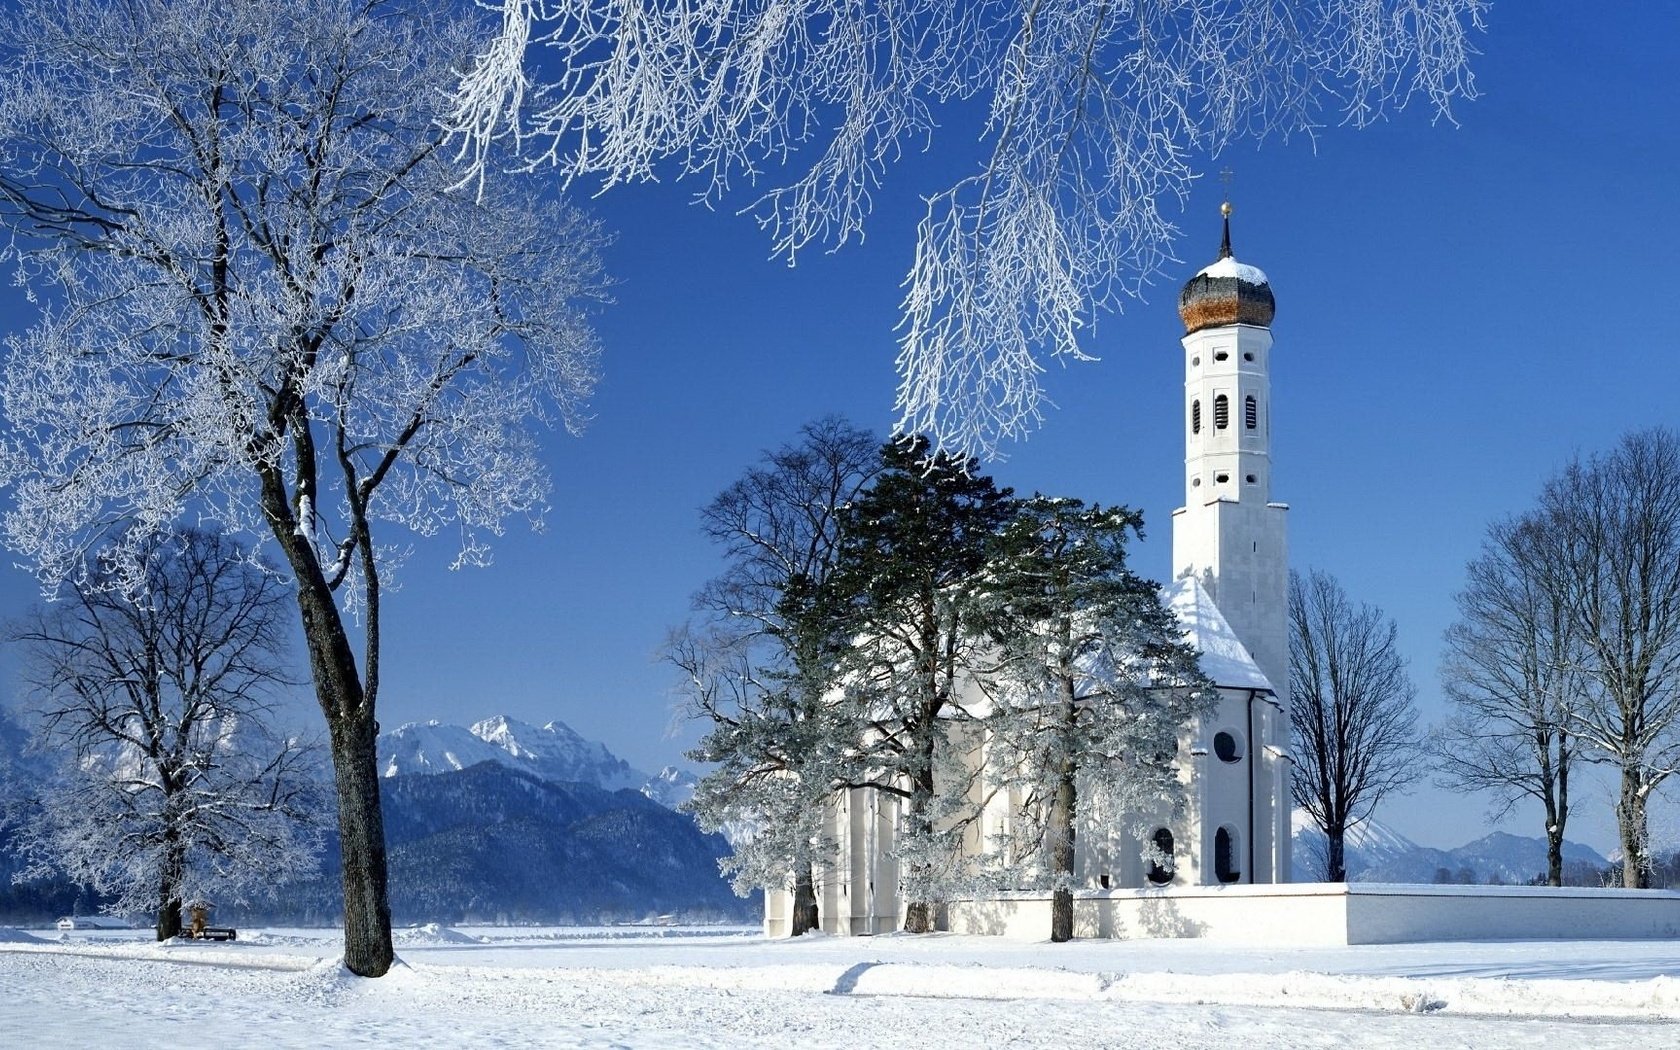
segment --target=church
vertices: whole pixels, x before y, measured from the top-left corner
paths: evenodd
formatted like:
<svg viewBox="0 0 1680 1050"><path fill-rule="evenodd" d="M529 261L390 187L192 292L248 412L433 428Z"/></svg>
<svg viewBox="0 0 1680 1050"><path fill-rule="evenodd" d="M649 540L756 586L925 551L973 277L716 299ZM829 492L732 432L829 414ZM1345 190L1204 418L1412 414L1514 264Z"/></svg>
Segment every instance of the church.
<svg viewBox="0 0 1680 1050"><path fill-rule="evenodd" d="M1102 841L1086 835L1077 842L1075 869L1086 897L1124 891L1288 882L1290 878L1290 783L1287 622L1286 504L1271 501L1270 328L1276 306L1265 272L1237 260L1230 249L1230 205L1226 202L1219 257L1188 280L1179 297L1184 363L1185 505L1173 512L1173 582L1162 591L1220 696L1212 711L1191 726L1180 746L1180 774L1186 805L1178 814L1143 814ZM838 795L825 818L834 854L815 874L821 929L834 935L869 935L900 929L904 917L893 847L897 816L895 801L877 791L853 788ZM790 933L791 893L774 887L766 892L765 934ZM986 842L1011 819L1006 797L988 800L976 842ZM974 760L984 761L981 741Z"/></svg>

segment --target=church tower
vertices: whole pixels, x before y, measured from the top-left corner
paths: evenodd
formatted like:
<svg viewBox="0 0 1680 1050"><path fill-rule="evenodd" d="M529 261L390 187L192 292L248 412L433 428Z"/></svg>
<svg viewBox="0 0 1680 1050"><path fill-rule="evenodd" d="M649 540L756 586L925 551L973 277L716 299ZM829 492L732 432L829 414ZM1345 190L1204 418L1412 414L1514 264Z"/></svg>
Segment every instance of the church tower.
<svg viewBox="0 0 1680 1050"><path fill-rule="evenodd" d="M1280 704L1288 703L1286 504L1271 502L1271 409L1269 376L1275 302L1265 272L1232 256L1230 233L1231 204L1223 204L1224 228L1218 259L1191 278L1181 292L1179 310L1185 329L1185 505L1173 513L1174 578L1195 577L1274 688Z"/></svg>
<svg viewBox="0 0 1680 1050"><path fill-rule="evenodd" d="M1202 720L1192 738L1190 792L1183 830L1188 850L1178 873L1188 884L1288 882L1291 869L1291 759L1289 755L1286 505L1270 501L1272 420L1269 375L1275 301L1265 272L1234 258L1230 241L1230 203L1223 204L1224 232L1217 260L1190 278L1180 295L1179 312L1185 327L1185 506L1173 512L1174 581L1168 599L1202 656L1201 667L1219 688L1219 702Z"/></svg>

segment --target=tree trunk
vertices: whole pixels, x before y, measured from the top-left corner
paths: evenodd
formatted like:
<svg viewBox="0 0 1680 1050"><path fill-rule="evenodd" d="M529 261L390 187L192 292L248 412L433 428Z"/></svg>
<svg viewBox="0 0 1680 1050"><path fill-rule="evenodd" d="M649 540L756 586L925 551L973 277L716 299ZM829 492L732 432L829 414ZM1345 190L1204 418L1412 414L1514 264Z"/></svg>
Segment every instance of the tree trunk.
<svg viewBox="0 0 1680 1050"><path fill-rule="evenodd" d="M181 888L185 869L185 852L177 832L172 829L165 833L164 859L160 881L155 929L156 941L163 942L179 936L182 930L183 901Z"/></svg>
<svg viewBox="0 0 1680 1050"><path fill-rule="evenodd" d="M1569 812L1569 751L1566 738L1559 736L1556 767L1552 762L1551 741L1541 740L1541 802L1546 808L1546 885L1564 885L1564 822Z"/></svg>
<svg viewBox="0 0 1680 1050"><path fill-rule="evenodd" d="M1050 812L1047 833L1047 850L1052 875L1058 884L1053 893L1050 938L1055 943L1067 942L1073 938L1073 900L1070 885L1074 870L1075 842L1074 816L1076 790L1071 766L1064 761Z"/></svg>
<svg viewBox="0 0 1680 1050"><path fill-rule="evenodd" d="M1345 826L1333 826L1326 829L1327 846L1326 851L1326 880L1331 883L1346 882L1347 876L1345 865Z"/></svg>
<svg viewBox="0 0 1680 1050"><path fill-rule="evenodd" d="M930 714L920 721L905 728L916 752L911 770L911 796L904 809L908 842L922 842L922 858L906 865L906 879L900 880L900 888L914 894L904 910L904 931L908 934L928 934L934 930L934 911L931 900L927 900L927 886L932 879L926 849L931 847L934 830L931 815L934 804L934 721L938 714ZM932 711L937 712L937 706L931 706Z"/></svg>
<svg viewBox="0 0 1680 1050"><path fill-rule="evenodd" d="M929 814L933 803L932 743L931 738L922 748L919 767L911 775L911 791L907 806L907 829L912 839L927 844L931 843L934 830ZM922 859L906 866L907 883L918 896L907 904L904 931L908 933L930 933L934 928L931 903L926 898L929 875L927 859Z"/></svg>
<svg viewBox="0 0 1680 1050"><path fill-rule="evenodd" d="M1633 889L1649 889L1649 874L1645 853L1646 809L1641 778L1637 769L1624 767L1622 771L1620 795L1617 805L1618 830L1623 859L1623 887Z"/></svg>
<svg viewBox="0 0 1680 1050"><path fill-rule="evenodd" d="M908 933L932 933L931 906L927 901L916 901L907 904L904 931Z"/></svg>
<svg viewBox="0 0 1680 1050"><path fill-rule="evenodd" d="M284 484L276 472L264 474L263 497L265 516L296 577L298 606L317 699L328 725L340 830L344 916L345 968L362 977L384 976L394 959L387 885L387 861L380 799L376 747L378 724L374 716L373 685L364 686L341 614L312 547L293 527ZM370 684L377 669L377 608L371 597L366 623Z"/></svg>
<svg viewBox="0 0 1680 1050"><path fill-rule="evenodd" d="M1548 780L1542 797L1546 818L1547 866L1547 885L1558 887L1562 886L1562 864L1563 822L1558 813L1555 792Z"/></svg>
<svg viewBox="0 0 1680 1050"><path fill-rule="evenodd" d="M331 740L341 839L344 906L345 966L358 976L377 977L386 974L394 958L387 887L387 862L375 744L378 728L372 717L347 719L331 727Z"/></svg>
<svg viewBox="0 0 1680 1050"><path fill-rule="evenodd" d="M156 922L156 940L162 942L178 937L182 931L182 918L183 902L178 893L163 900L157 913Z"/></svg>
<svg viewBox="0 0 1680 1050"><path fill-rule="evenodd" d="M811 862L807 859L796 864L791 923L791 936L798 936L819 928L819 913L814 891L814 880Z"/></svg>
<svg viewBox="0 0 1680 1050"><path fill-rule="evenodd" d="M182 931L183 902L178 887L165 890L156 917L155 935L158 943L178 937Z"/></svg>

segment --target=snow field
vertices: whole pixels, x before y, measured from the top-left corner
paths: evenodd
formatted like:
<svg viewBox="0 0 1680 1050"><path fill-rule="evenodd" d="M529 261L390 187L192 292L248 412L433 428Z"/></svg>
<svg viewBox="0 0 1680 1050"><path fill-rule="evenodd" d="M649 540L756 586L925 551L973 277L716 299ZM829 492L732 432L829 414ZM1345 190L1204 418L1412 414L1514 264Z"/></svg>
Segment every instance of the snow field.
<svg viewBox="0 0 1680 1050"><path fill-rule="evenodd" d="M428 926L399 932L401 964L377 982L353 978L338 964L336 935L325 931L252 931L228 945L152 944L143 936L0 936L0 1031L30 1033L26 1046L131 1047L206 1045L321 1046L936 1047L955 1046L1244 1047L1673 1047L1680 1042L1680 947L1670 942L1538 942L1273 950L1189 941L1026 943L971 937L802 938L794 942L700 930L519 930Z"/></svg>

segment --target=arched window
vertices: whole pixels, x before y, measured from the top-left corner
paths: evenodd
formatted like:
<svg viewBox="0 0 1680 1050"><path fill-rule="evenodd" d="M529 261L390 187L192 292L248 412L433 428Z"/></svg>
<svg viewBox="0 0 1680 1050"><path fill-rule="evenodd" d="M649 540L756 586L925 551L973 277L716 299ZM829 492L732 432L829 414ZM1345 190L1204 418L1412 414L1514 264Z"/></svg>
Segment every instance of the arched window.
<svg viewBox="0 0 1680 1050"><path fill-rule="evenodd" d="M1228 426L1229 411L1227 394L1220 394L1215 396L1214 405L1214 429L1223 430Z"/></svg>
<svg viewBox="0 0 1680 1050"><path fill-rule="evenodd" d="M1236 835L1230 828L1222 826L1216 830L1214 849L1215 871L1218 881L1222 883L1235 883L1241 879L1241 872L1237 860L1237 850Z"/></svg>
<svg viewBox="0 0 1680 1050"><path fill-rule="evenodd" d="M1165 860L1165 864L1151 860L1148 867L1147 877L1150 882L1160 886L1169 883L1173 877L1173 861L1174 839L1170 830L1163 827L1155 830L1151 838L1152 844Z"/></svg>
<svg viewBox="0 0 1680 1050"><path fill-rule="evenodd" d="M1245 424L1247 429L1252 430L1256 429L1258 420L1257 399L1251 395L1246 398L1245 405Z"/></svg>
<svg viewBox="0 0 1680 1050"><path fill-rule="evenodd" d="M1201 412L1199 399L1193 401L1191 411L1191 425L1193 434L1199 434L1201 429Z"/></svg>

